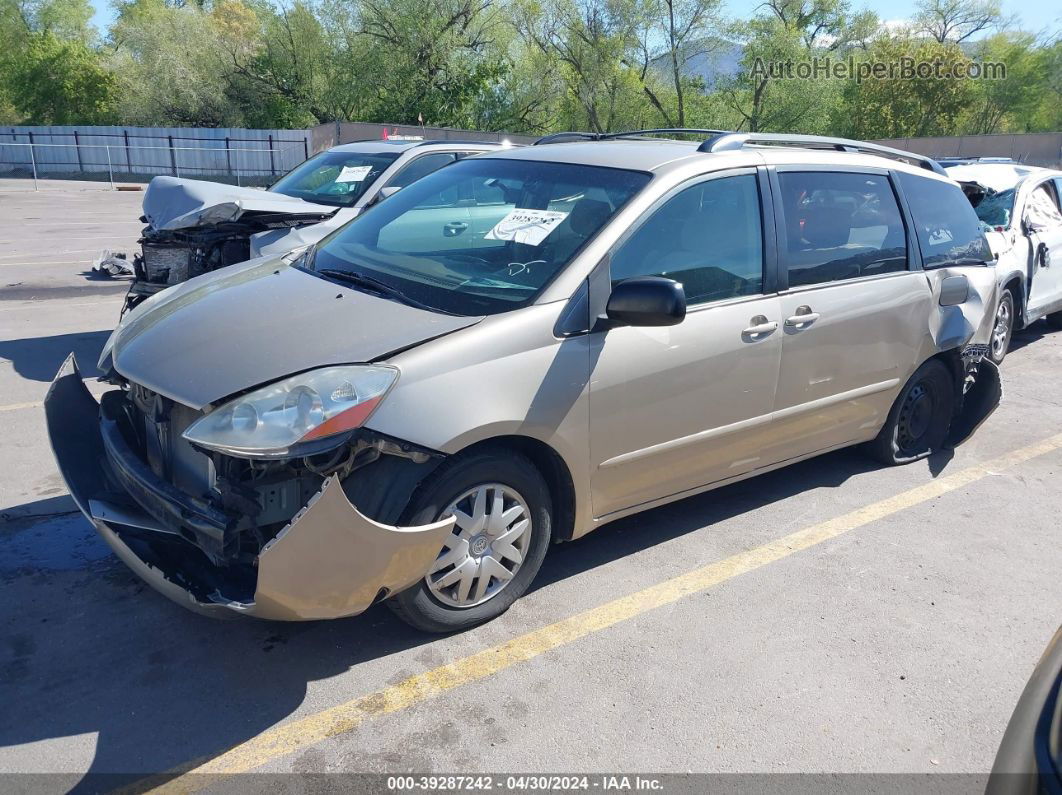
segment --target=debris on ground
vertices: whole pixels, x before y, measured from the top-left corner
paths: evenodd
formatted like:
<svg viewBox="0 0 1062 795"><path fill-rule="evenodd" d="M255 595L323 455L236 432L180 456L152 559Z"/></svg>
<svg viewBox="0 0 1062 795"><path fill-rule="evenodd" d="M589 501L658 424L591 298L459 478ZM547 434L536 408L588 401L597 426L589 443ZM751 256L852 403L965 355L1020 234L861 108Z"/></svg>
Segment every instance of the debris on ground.
<svg viewBox="0 0 1062 795"><path fill-rule="evenodd" d="M133 270L129 262L125 253L116 253L112 254L109 250L104 250L101 254L94 262L92 268L93 273L110 278L122 276L133 276Z"/></svg>

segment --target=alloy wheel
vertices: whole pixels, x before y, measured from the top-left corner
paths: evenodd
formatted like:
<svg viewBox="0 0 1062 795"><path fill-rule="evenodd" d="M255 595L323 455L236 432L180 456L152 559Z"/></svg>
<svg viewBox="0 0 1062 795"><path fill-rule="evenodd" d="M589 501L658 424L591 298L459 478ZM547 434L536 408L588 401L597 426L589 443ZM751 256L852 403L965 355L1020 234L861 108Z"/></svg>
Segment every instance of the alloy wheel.
<svg viewBox="0 0 1062 795"><path fill-rule="evenodd" d="M998 359L1005 355L1008 346L1011 329L1011 313L1009 301L1001 300L998 306L991 340L993 358Z"/></svg>

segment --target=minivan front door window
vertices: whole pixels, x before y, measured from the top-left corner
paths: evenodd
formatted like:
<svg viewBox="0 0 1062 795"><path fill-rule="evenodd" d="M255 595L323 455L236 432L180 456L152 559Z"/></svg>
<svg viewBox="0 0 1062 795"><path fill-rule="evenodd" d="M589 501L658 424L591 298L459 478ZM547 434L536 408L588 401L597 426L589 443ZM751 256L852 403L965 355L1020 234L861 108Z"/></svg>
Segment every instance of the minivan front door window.
<svg viewBox="0 0 1062 795"><path fill-rule="evenodd" d="M746 174L702 182L679 193L658 209L623 245L611 258L610 266L612 283L639 276L662 276L683 283L688 305L758 294L763 288L763 252L760 201L755 174Z"/></svg>

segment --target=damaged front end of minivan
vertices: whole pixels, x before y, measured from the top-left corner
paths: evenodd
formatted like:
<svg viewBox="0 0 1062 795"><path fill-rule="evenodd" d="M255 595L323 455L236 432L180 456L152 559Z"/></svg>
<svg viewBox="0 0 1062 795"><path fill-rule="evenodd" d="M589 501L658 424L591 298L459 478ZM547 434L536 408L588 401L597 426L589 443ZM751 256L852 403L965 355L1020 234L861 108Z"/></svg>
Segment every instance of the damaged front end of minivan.
<svg viewBox="0 0 1062 795"><path fill-rule="evenodd" d="M282 194L197 180L160 176L152 180L145 194L141 222L146 224L139 241L142 250L132 259L133 281L126 299L126 309L131 309L151 295L196 276L251 259L250 237L265 232L281 233L321 222L336 214L338 207L313 203Z"/></svg>
<svg viewBox="0 0 1062 795"><path fill-rule="evenodd" d="M72 355L59 371L44 401L48 430L58 467L77 505L123 562L157 591L195 611L216 616L247 615L276 620L314 620L354 615L423 578L452 529L453 517L424 526L398 527L407 496L442 460L442 455L359 428L321 452L268 460L242 458L200 448L184 439L183 432L201 413L110 374L120 388L105 393L98 403L86 388Z"/></svg>

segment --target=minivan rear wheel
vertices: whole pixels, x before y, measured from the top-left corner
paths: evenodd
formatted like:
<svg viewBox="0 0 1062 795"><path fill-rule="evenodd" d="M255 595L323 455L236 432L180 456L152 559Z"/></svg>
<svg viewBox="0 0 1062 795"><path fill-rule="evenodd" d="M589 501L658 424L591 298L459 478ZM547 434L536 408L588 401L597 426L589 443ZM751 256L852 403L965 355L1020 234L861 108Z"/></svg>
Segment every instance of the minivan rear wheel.
<svg viewBox="0 0 1062 795"><path fill-rule="evenodd" d="M948 433L955 405L955 382L947 367L937 359L931 359L918 368L902 389L891 409L885 424L876 438L867 445L868 452L881 462L891 466L921 459L942 448Z"/></svg>
<svg viewBox="0 0 1062 795"><path fill-rule="evenodd" d="M482 451L448 460L417 492L405 513L404 524L415 525L431 523L450 515L458 518L453 531L424 580L386 602L405 622L423 631L444 632L462 630L493 619L508 609L527 589L540 568L550 542L552 505L546 483L532 463L522 455L500 450Z"/></svg>

